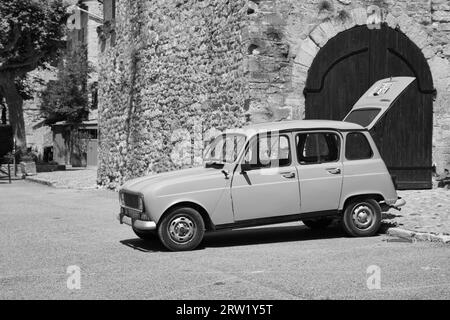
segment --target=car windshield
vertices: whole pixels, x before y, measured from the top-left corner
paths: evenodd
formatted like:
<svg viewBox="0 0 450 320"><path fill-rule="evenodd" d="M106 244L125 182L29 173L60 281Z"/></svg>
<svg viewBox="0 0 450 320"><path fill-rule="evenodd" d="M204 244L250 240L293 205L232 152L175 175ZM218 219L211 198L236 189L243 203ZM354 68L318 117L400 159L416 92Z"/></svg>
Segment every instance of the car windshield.
<svg viewBox="0 0 450 320"><path fill-rule="evenodd" d="M208 163L216 162L219 163L231 163L236 161L237 157L242 149L244 145L246 140L246 136L242 134L222 134L214 139L211 144L207 147L204 158L204 161Z"/></svg>

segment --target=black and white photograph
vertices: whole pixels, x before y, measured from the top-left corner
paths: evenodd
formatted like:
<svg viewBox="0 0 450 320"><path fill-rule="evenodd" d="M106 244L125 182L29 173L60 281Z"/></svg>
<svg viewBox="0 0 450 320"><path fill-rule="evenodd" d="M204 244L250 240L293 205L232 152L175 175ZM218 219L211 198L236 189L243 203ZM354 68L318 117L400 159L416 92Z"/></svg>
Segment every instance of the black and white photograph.
<svg viewBox="0 0 450 320"><path fill-rule="evenodd" d="M163 317L202 319L273 318L304 300L403 300L450 300L450 0L0 0L0 300L143 300Z"/></svg>

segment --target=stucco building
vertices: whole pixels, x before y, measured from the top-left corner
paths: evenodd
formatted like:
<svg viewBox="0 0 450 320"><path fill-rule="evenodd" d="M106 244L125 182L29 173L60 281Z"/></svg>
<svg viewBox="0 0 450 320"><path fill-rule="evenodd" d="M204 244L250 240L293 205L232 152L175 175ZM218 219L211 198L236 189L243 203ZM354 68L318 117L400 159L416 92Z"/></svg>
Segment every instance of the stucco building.
<svg viewBox="0 0 450 320"><path fill-rule="evenodd" d="M436 164L438 171L450 166L450 6L449 0L305 0L301 1L287 0L180 0L158 1L104 0L105 24L99 30L101 48L99 90L100 143L99 148L99 182L113 188L124 180L150 172L157 172L196 164L202 145L198 141L210 134L213 127L218 130L251 122L310 118L341 119L366 89L378 79L398 75L416 76L417 80L399 100L381 123L372 132L391 172L397 176L403 188L431 188L432 163ZM193 142L180 152L176 149L187 135Z"/></svg>
<svg viewBox="0 0 450 320"><path fill-rule="evenodd" d="M32 99L24 101L24 112L25 128L27 140L27 146L37 153L40 158L46 160L44 154L46 149L58 149L53 151L54 159L61 164L70 164L70 155L66 151L62 152L61 148L66 149L66 147L55 141L54 134L49 126L44 125L45 119L42 117L40 109L40 96L49 81L55 81L57 71L55 66L48 69L37 69L29 73L28 78L32 85L34 90ZM102 24L103 7L101 2L97 0L73 0L67 2L78 6L85 11L79 11L78 21L74 24L73 28L68 30L67 39L67 50L71 50L74 46L82 44L86 45L87 58L92 68L92 72L89 79L89 87L92 88L89 97L92 105L96 104L97 96L96 92L98 77L97 70L99 49L97 31L97 27ZM57 141L62 140L58 138Z"/></svg>

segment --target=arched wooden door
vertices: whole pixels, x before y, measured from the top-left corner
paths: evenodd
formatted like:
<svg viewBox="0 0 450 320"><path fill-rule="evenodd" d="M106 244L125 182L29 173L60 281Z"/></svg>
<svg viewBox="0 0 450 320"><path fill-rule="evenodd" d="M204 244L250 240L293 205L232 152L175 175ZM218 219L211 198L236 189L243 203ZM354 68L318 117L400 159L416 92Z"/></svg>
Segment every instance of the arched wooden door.
<svg viewBox="0 0 450 320"><path fill-rule="evenodd" d="M381 29L370 30L367 26L358 26L340 33L329 41L318 53L310 68L304 92L306 99L305 119L325 119L342 120L359 98L375 81L392 76L413 76L417 78L373 129L371 133L392 175L396 176L400 189L414 189L431 188L432 164L432 108L434 91L431 74L427 62L419 48L401 32L382 25Z"/></svg>

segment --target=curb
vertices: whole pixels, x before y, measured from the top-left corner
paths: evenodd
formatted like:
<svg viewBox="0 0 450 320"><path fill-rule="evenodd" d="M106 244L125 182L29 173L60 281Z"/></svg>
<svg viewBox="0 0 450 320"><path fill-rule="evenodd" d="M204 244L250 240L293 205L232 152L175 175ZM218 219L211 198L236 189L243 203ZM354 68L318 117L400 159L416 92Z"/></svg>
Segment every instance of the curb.
<svg viewBox="0 0 450 320"><path fill-rule="evenodd" d="M417 232L399 228L390 228L386 230L386 234L390 236L395 237L406 239L413 241L423 241L440 242L446 244L450 244L450 235L438 234L429 233L421 232Z"/></svg>
<svg viewBox="0 0 450 320"><path fill-rule="evenodd" d="M30 176L26 176L24 180L27 181L44 185L58 189L63 189L82 190L97 190L98 188L94 186L84 187L80 187L72 188L68 186L62 185L58 185L54 182L39 178Z"/></svg>
<svg viewBox="0 0 450 320"><path fill-rule="evenodd" d="M56 187L54 183L47 180L37 178L28 176L26 176L25 179L27 181L41 184L52 187Z"/></svg>

